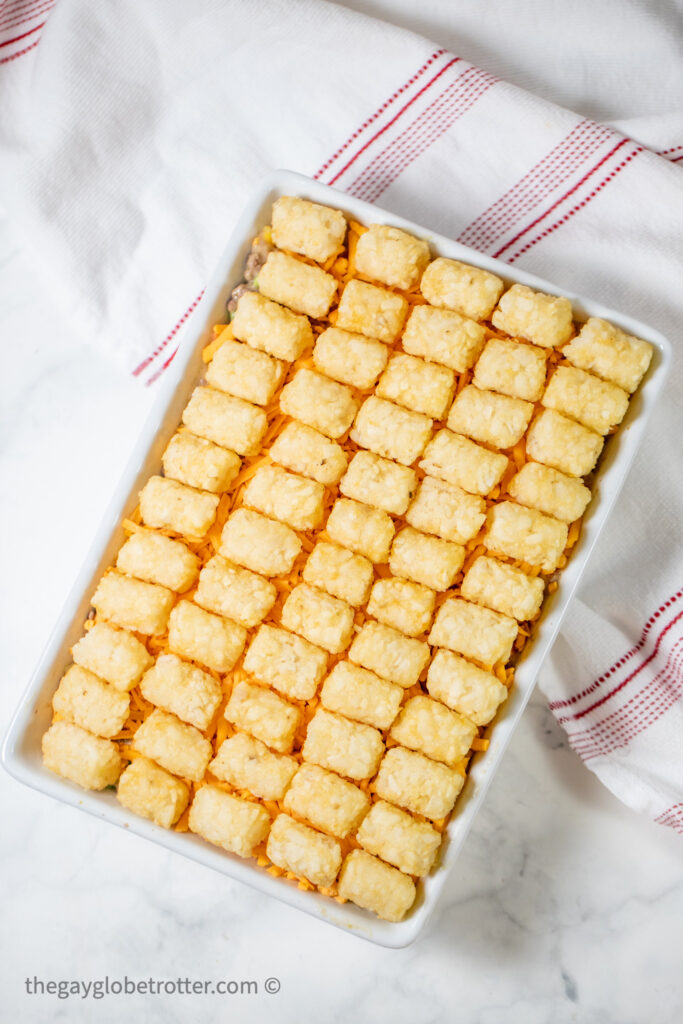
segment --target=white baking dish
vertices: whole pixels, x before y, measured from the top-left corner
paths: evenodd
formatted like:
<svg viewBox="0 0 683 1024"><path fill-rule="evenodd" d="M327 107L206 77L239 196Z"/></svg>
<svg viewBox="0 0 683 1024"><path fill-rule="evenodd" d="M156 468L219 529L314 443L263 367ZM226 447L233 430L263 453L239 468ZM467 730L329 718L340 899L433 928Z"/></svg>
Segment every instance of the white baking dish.
<svg viewBox="0 0 683 1024"><path fill-rule="evenodd" d="M202 300L185 326L177 355L171 365L91 549L15 715L3 745L2 760L9 773L22 782L237 879L332 924L386 947L403 947L416 939L434 908L492 778L533 689L537 675L559 629L565 611L599 535L616 500L643 435L649 417L665 381L671 357L670 342L648 326L464 246L298 174L278 170L261 182L240 218ZM595 485L597 495L585 518L582 534L555 594L549 597L535 636L517 667L514 686L493 727L488 752L474 757L466 785L448 829L439 867L421 883L417 902L403 923L386 923L350 904L341 905L316 893L300 891L294 883L270 875L254 863L220 851L190 833L168 831L130 813L119 804L112 792L89 793L47 771L41 762L40 741L51 720L51 700L61 675L70 662L70 648L80 635L97 579L112 561L124 537L120 521L137 506L137 493L149 475L159 472L161 454L175 430L192 388L205 371L200 352L210 339L212 325L223 320L225 303L233 287L241 280L244 261L254 235L269 221L272 202L282 194L298 195L340 208L362 223L380 222L395 225L429 239L436 254L457 258L495 272L509 283L519 282L571 298L578 319L597 315L654 344L656 352L648 376L633 399L621 429L607 444Z"/></svg>

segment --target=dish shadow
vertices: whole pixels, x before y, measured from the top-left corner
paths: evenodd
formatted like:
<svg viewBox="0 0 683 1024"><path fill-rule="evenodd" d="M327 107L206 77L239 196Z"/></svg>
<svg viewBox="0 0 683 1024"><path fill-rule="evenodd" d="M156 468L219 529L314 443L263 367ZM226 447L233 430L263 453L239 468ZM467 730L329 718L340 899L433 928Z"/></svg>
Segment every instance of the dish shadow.
<svg viewBox="0 0 683 1024"><path fill-rule="evenodd" d="M574 753L542 695L535 693L447 882L434 914L418 943L452 951L461 948L469 961L506 961L508 967L528 963L528 956L547 952L551 935L567 921L567 886L581 869L577 862L576 832L581 816L618 810L619 806Z"/></svg>

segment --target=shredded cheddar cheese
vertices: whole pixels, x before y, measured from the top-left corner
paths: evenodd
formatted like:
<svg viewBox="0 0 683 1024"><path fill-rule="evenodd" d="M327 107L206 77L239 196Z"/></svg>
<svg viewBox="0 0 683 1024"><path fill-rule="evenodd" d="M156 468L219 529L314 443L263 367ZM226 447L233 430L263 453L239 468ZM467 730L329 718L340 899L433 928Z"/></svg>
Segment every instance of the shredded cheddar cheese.
<svg viewBox="0 0 683 1024"><path fill-rule="evenodd" d="M246 458L228 493L222 496L215 521L205 538L190 540L189 545L204 563L219 550L222 528L230 513L241 506L246 486L262 466L272 465L269 448L291 419L279 410L279 389L267 407L268 426L259 454ZM306 558L318 541L329 539L324 529L300 532L302 551L288 576L273 579L278 595L275 605L264 621L278 623L284 598L302 582L302 573ZM240 666L223 678L224 698L206 735L211 739L214 755L225 740L235 733L235 728L222 716L233 686L250 678ZM138 757L131 743L137 728L155 708L134 688L130 716L116 739L122 744L126 757ZM324 267L343 284L354 276L354 253L359 235L366 229L351 221L346 252L330 258ZM520 624L510 664L498 663L493 669L495 675L508 689L513 685L515 664L531 633L530 624ZM508 481L526 462L525 442L523 438L510 452L510 465L501 483L484 499L489 507L505 494ZM320 704L318 695L309 701L294 701L302 710L302 719L296 734L293 757L302 763L301 748L308 725ZM263 847L257 854L255 862L273 876L288 878L306 891L317 887L306 879L271 864ZM471 565L483 554L491 554L481 542L485 526L465 545L466 557L454 584L456 588ZM209 363L223 343L234 336L230 325L216 324L214 338L202 351L203 362ZM260 800L246 789L238 792L243 799L262 804L273 818L285 810L281 802ZM484 753L489 747L488 727L481 727L471 746L472 753ZM305 354L292 364L283 385L300 369L316 369L311 354ZM168 652L168 636L147 638L148 649L156 656ZM496 557L521 569L529 576L539 575L539 568L508 558L505 554L495 552ZM137 510L122 525L127 533L145 530ZM231 787L207 773L203 781L191 784L194 791L207 783L232 793ZM426 692L423 672L420 681L405 691L403 701ZM472 370L467 370L456 378L456 393L472 382ZM580 533L580 521L571 525L566 553L575 545ZM339 442L350 457L361 449L346 435ZM318 888L321 893L343 902L335 884ZM350 836L340 842L344 854L359 847L355 837ZM336 320L334 309L325 320L314 326L316 335ZM366 779L359 782L359 788L377 799L372 782ZM404 293L410 304L417 304L426 301L419 292ZM175 831L187 831L188 814L186 810L175 825ZM328 512L336 497L335 489L326 488L325 507ZM374 565L376 578L389 577L388 565ZM363 609L355 612L355 627L359 628L368 619ZM432 824L441 832L447 827L450 816ZM330 657L328 672L343 658L343 654ZM449 597L449 591L436 596L437 609ZM395 516L397 531L406 526L405 516ZM459 764L459 770L466 776L469 760L468 756ZM386 737L387 750L396 745L390 737ZM548 589L555 590L558 583L552 579ZM194 590L182 596L191 600ZM416 814L418 820L428 820Z"/></svg>
<svg viewBox="0 0 683 1024"><path fill-rule="evenodd" d="M538 565L494 549L486 542L489 529L489 519L496 517L495 509L505 502L510 503L514 487L511 483L520 470L531 462L527 449L526 438L524 436L510 448L503 452L507 460L506 469L497 473L498 484L480 499L471 498L480 502L480 516L484 521L477 533L458 548L458 564L462 561L461 569L454 577L454 582L443 591L435 591L425 585L420 589L420 584L397 578L399 573L393 574L388 563L373 563L372 568L372 585L379 590L392 585L389 581L393 579L405 586L407 594L423 596L422 591L427 591L428 600L433 602L433 612L428 617L431 624L441 611L447 615L451 606L443 607L447 602L460 595L460 586L478 559L482 559L477 568L494 559L504 564L505 570L498 565L498 571L506 573L511 579L521 579L521 572L527 577L523 582L527 588L540 595L542 589L538 579L543 578L547 594L556 591L558 584L558 570L546 571ZM273 445L292 420L282 410L280 403L281 390L288 385L300 370L319 372L312 355L312 346L308 345L299 358L288 364L283 378L279 383L271 399L263 408L267 423L256 454L243 456L239 469L226 490L220 494L214 521L203 537L182 536L182 541L191 554L186 556L202 570L221 550L221 539L225 525L232 513L241 508L246 509L231 521L228 530L241 517L248 518L259 505L249 503L249 495L253 498L255 478L262 479L266 468L271 466L270 473L281 472L270 453ZM451 756L442 756L438 748L436 755L432 756L432 749L426 748L423 759L434 764L447 764L451 771L451 777L459 784L459 776L463 779L467 776L472 756L483 754L490 745L491 715L477 717L474 711L467 710L461 714L452 709L461 707L459 703L451 704L440 693L441 703L432 698L428 686L427 676L429 665L425 664L421 671L405 680L411 684L403 688L399 698L394 695L395 707L399 707L397 722L408 706L415 708L427 704L433 709L438 706L442 715L452 716L451 721L459 720L461 728L472 730L467 734L467 742ZM325 528L330 511L342 492L335 486L326 486L323 492L321 484L315 483L310 487L319 488L323 498L315 497L322 505L322 527L304 530L297 530L291 559L286 562L287 566L291 565L291 570L282 575L269 578L271 599L275 595L273 605L256 627L249 627L246 631L246 650L260 626L282 626L283 608L293 592L297 593L292 600L306 588L309 577L304 578L304 569L311 554L316 546L324 542L328 544L335 543ZM497 654L492 651L491 664L478 661L476 656L469 653L463 660L469 663L469 671L477 672L480 678L486 673L486 684L496 696L498 703L504 698L506 690L513 688L516 667L526 645L533 636L535 624L544 612L535 610L539 605L524 604L520 613L520 605L511 605L518 619L495 611L495 602L488 605L483 601L479 605L476 598L467 598L477 606L474 610L486 608L495 629L501 620L508 620L506 628L513 627L504 654L511 650L510 657L502 655L503 647L498 647ZM344 288L351 280L372 281L357 272L356 259L359 240L369 229L355 220L349 220L346 238L343 244L336 246L337 237L325 252L331 253L319 263L299 252L290 254L302 263L315 268L318 276L323 273L328 286L333 289L334 283L330 281L330 274L337 284L337 292L327 316L311 320L305 337L315 341L322 332L337 322L337 305ZM201 793L198 803L211 796L220 801L226 801L224 794L229 794L248 804L246 811L249 815L264 818L264 810L272 822L282 813L300 824L291 827L301 830L300 825L310 826L310 822L295 809L287 806L285 799L268 799L257 796L244 786L242 779L239 786L229 783L215 775L209 767L202 777L182 778L192 798L173 826L177 832L184 832L193 827L192 812L192 802L197 793ZM203 736L201 742L208 751L207 740L210 745L213 759L225 742L240 733L240 729L225 717L226 708L235 690L236 697L253 682L255 677L244 668L244 652L237 660L233 658L229 663L235 665L229 672L219 672L198 660L194 668L200 668L208 684L216 690L216 680L220 685L220 702L206 713L210 720L206 729L200 731ZM316 685L315 695L306 700L296 698L287 693L287 701L297 709L298 719L292 720L291 731L294 736L291 752L284 759L291 757L300 765L304 763L302 750L312 719L317 716L312 732L319 721L330 713L326 694L321 692L321 687ZM144 695L139 681L130 691L130 700L128 717L119 732L113 738L122 757L130 763L143 756L135 747L136 732L157 708ZM347 900L337 883L316 885L297 871L275 864L268 853L267 843L260 832L261 841L255 844L252 851L257 866L271 875L289 881L303 891L317 890L322 894L343 903ZM158 659L177 660L177 649L173 649L167 628L165 632L149 636L138 632L129 632L160 665ZM178 539L178 533L169 528L153 529L144 523L139 507L121 523L126 536L135 538L131 545L142 544L145 536L149 534ZM236 337L232 324L216 323L212 329L210 340L204 346L201 353L203 363L208 365L226 342ZM411 819L422 827L422 831L430 834L433 840L435 833L444 833L453 812L437 818L429 818L420 811L430 812L430 807L418 806L417 810L410 808ZM362 797L357 793L354 797L369 807L378 803L382 790L377 776L374 772L370 777L353 780ZM367 597L362 605L347 611L350 632L352 622L354 634L358 635L366 625L380 621L388 624L389 620L382 619L379 610L374 617L367 612ZM401 305L404 312L428 302L416 285L411 291L404 291L394 288L384 288L395 293L389 304ZM558 569L565 566L581 535L581 518L569 524L565 548L558 559ZM393 753L398 747L402 750L412 749L404 738L406 734L397 732L399 739L392 735L392 727L379 729L385 750ZM340 438L331 433L343 450L349 463L357 453L365 450L349 436L360 436L351 427ZM364 849L357 836L357 828L352 828L345 836L336 838L343 860L352 852ZM451 376L450 393L457 395L473 383L474 375L471 368ZM329 653L325 675L327 679L341 661L348 661L348 642L341 654ZM552 348L547 353L547 369L550 374L555 367L565 363L559 350ZM398 515L392 514L395 532L412 529L414 535L417 531L410 526L406 513ZM348 388L358 406L370 395L374 388ZM178 601L191 602L197 591L198 585L197 581L179 596ZM415 488L429 475L421 466L413 464L414 476ZM485 321L484 325L487 339L508 337ZM101 622L100 615L91 613L84 625L84 631L90 631ZM389 356L403 352L400 338L388 344ZM511 549L533 560L537 552L527 547L518 547ZM430 636L429 628L413 638L425 647ZM267 226L259 235L260 240L271 243L273 234ZM479 443L480 448L497 454L501 463L499 450L488 442ZM533 403L532 421L544 409L540 400ZM443 430L446 424L447 412L442 420L434 423L434 431ZM361 243L360 258L367 249L367 244L376 236L372 234ZM468 608L471 613L474 605L459 601L459 609ZM496 546L506 547L505 538L496 537ZM392 686L375 675L375 685ZM54 722L63 721L63 715L55 712ZM518 621L523 613L531 615L528 621ZM563 533L557 546L558 552L562 550ZM476 651L481 657L486 657L487 650ZM218 760L212 764L215 771L219 771ZM401 296L408 303L399 302L395 295ZM295 237L288 244L299 245ZM191 658L183 654L186 661L194 664ZM364 669L366 676L373 676L372 672ZM415 320L422 315L422 311L415 313ZM369 562L365 561L369 577L370 571ZM473 529L477 528L480 519L476 519ZM187 429L181 425L179 429L180 434ZM413 411L409 413L414 417L421 415ZM454 651L467 649L453 646ZM344 774L333 765L339 776ZM250 449L246 447L239 449L240 453ZM279 229L274 219L276 236ZM463 597L466 592L467 580L463 589ZM306 270L306 274L314 276L312 271ZM410 493L411 502L414 497L413 489ZM410 282L410 278L403 278L404 283ZM324 827L320 826L320 833L324 834ZM236 325L239 338L243 337ZM219 695L217 691L214 699L218 701ZM289 772L294 771L290 761ZM418 744L414 750L422 751ZM354 853L351 862L359 855ZM297 864L289 865L300 870ZM330 533L335 533L330 523ZM417 880L418 870L412 880ZM409 412L402 411L404 416L408 416ZM419 581L419 574L412 578ZM257 811L252 805L263 809ZM234 470L239 467L236 460ZM409 632L410 624L404 628ZM475 725L484 721L486 725ZM211 790L202 789L210 785ZM433 685L430 675L429 686ZM446 543L444 539L440 539L441 544ZM138 623L143 629L145 623ZM394 684L394 691L400 689ZM475 325L474 330L482 330ZM521 512L519 502L517 512ZM172 774L176 769L168 769ZM328 650L336 649L331 645ZM137 764L136 770L143 765ZM484 510L488 515L484 519ZM349 725L350 720L343 719ZM461 757L462 750L467 750ZM193 775L189 770L186 775ZM402 813L407 816L407 810ZM337 456L341 459L337 449Z"/></svg>

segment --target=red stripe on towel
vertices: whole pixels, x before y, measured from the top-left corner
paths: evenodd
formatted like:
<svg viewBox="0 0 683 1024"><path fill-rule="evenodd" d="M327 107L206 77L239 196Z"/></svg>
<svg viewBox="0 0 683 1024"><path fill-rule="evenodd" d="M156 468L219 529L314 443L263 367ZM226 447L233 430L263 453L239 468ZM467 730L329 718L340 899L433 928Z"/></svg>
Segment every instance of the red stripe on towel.
<svg viewBox="0 0 683 1024"><path fill-rule="evenodd" d="M668 624L660 633L650 655L623 680L619 683L608 693L592 704L578 712L563 716L558 716L557 721L561 724L574 720L578 720L600 707L610 700L630 682L656 657L662 642L669 631L677 622L683 618L683 609Z"/></svg>
<svg viewBox="0 0 683 1024"><path fill-rule="evenodd" d="M526 234L548 216L560 205L564 202L584 184L621 148L628 143L628 139L622 139L589 170L585 173L581 179L560 197L546 210L520 231L509 241L492 255L496 258L500 258L505 251L510 248Z"/></svg>
<svg viewBox="0 0 683 1024"><path fill-rule="evenodd" d="M38 0L30 10L23 11L17 10L8 14L4 21L0 21L0 34L11 29L29 23L49 11L55 5L55 0Z"/></svg>
<svg viewBox="0 0 683 1024"><path fill-rule="evenodd" d="M655 151L657 156L663 157L669 160L675 161L683 158L683 143L665 150ZM671 154L680 154L674 158Z"/></svg>
<svg viewBox="0 0 683 1024"><path fill-rule="evenodd" d="M172 340L198 304L204 293L203 289L190 305L160 345L144 360L132 371L134 376L139 376L142 371L148 367L152 361L158 357Z"/></svg>
<svg viewBox="0 0 683 1024"><path fill-rule="evenodd" d="M23 23L35 16L35 10L48 2L54 2L54 0L31 0L26 4L15 4L2 11L3 16L0 20L0 30L6 28L10 24Z"/></svg>
<svg viewBox="0 0 683 1024"><path fill-rule="evenodd" d="M619 748L626 746L637 736L661 718L683 696L683 679L680 669L683 658L683 635L675 639L665 663L656 675L624 705L618 707L605 718L595 723L578 733L569 734L570 742L577 753L585 759L597 756L604 756Z"/></svg>
<svg viewBox="0 0 683 1024"><path fill-rule="evenodd" d="M524 214L529 212L553 191L562 185L597 148L614 135L612 131L594 122L584 120L575 125L569 133L500 198L480 214L458 237L459 242L484 251L515 224Z"/></svg>
<svg viewBox="0 0 683 1024"><path fill-rule="evenodd" d="M536 244L564 225L573 216L586 206L636 157L644 151L644 147L638 145L634 150L611 171L586 197L552 225L543 231L525 245L512 256L507 258L507 262L512 263ZM631 140L623 140L627 142Z"/></svg>
<svg viewBox="0 0 683 1024"><path fill-rule="evenodd" d="M669 808L654 819L655 822L672 828L679 833L683 833L683 804L679 803Z"/></svg>
<svg viewBox="0 0 683 1024"><path fill-rule="evenodd" d="M359 136L369 127L412 85L416 82L435 61L446 52L443 48L434 52L422 66L399 88L357 129L353 133L339 149L327 160L312 177L318 180Z"/></svg>
<svg viewBox="0 0 683 1024"><path fill-rule="evenodd" d="M549 707L554 711L560 708L569 706L588 696L597 689L612 676L643 648L653 627L662 615L679 600L683 597L683 590L680 590L665 601L653 614L646 623L638 641L632 648L592 683L578 694L564 700L550 702Z"/></svg>
<svg viewBox="0 0 683 1024"><path fill-rule="evenodd" d="M161 367L156 370L145 382L145 386L150 386L154 384L168 367L177 354L178 348L177 346L164 362Z"/></svg>
<svg viewBox="0 0 683 1024"><path fill-rule="evenodd" d="M335 183L369 147L373 145L386 131L401 119L406 111L451 67L460 61L459 57L454 57L446 64L398 111L391 120L374 134L349 160L336 175L331 178L327 183L331 185Z"/></svg>
<svg viewBox="0 0 683 1024"><path fill-rule="evenodd" d="M0 21L0 34L12 28L19 27L32 21L39 17L54 6L55 0L38 0L30 10L25 12L17 10L8 14L4 21Z"/></svg>
<svg viewBox="0 0 683 1024"><path fill-rule="evenodd" d="M366 201L374 202L401 173L451 127L454 122L471 108L491 86L499 81L494 76L475 68L469 68L442 91L381 153L376 156L347 190L351 194Z"/></svg>
<svg viewBox="0 0 683 1024"><path fill-rule="evenodd" d="M389 122L375 133L347 162L337 175L331 179L330 184L337 180L358 158L364 152L380 138L389 127L397 122L416 100L428 90L449 67L459 62L461 58L453 57L403 106ZM165 349L197 304L202 292L185 313L160 345L132 371L134 376L139 376ZM356 139L368 125L374 122L396 97L406 90L435 60L447 51L442 50L436 52L408 81L408 83L389 98L355 134ZM154 373L146 383L150 384L156 381L170 362L170 358L160 369L158 373ZM350 138L330 160L328 166L351 144L354 138Z"/></svg>
<svg viewBox="0 0 683 1024"><path fill-rule="evenodd" d="M40 38L32 43L27 47L10 56L0 59L0 65L11 62L16 59L29 52L39 45Z"/></svg>
<svg viewBox="0 0 683 1024"><path fill-rule="evenodd" d="M24 39L38 31L44 26L45 22L42 22L41 24L33 28L18 36L0 43L0 49L7 46L11 45Z"/></svg>

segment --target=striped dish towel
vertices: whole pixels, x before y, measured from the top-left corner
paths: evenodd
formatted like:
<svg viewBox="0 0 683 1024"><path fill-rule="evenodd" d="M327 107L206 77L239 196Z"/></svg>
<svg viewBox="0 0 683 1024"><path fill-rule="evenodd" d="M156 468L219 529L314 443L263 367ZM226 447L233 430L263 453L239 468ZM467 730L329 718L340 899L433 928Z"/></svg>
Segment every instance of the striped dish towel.
<svg viewBox="0 0 683 1024"><path fill-rule="evenodd" d="M677 146L668 117L666 138L648 146L518 89L418 36L319 0L266 0L249 6L236 0L170 0L154 6L123 0L115 5L22 0L4 5L0 19L0 139L4 152L0 175L3 200L39 271L74 325L145 384L158 380L173 356L178 331L196 305L229 231L255 180L272 167L289 166L473 246L646 320L680 344L680 286L683 275L683 118ZM540 683L575 750L620 800L683 833L683 700L683 606L680 547L683 500L679 415L683 373L675 359L672 381Z"/></svg>

